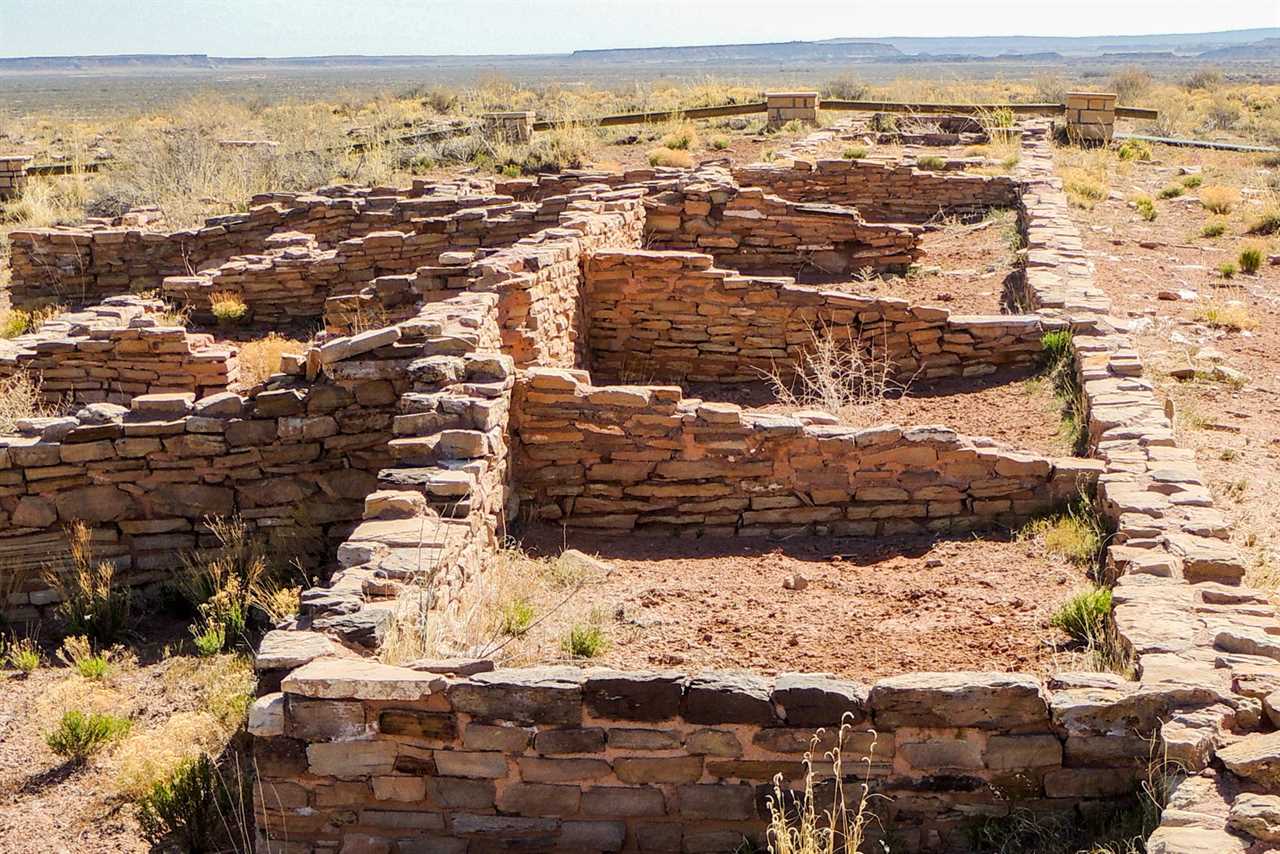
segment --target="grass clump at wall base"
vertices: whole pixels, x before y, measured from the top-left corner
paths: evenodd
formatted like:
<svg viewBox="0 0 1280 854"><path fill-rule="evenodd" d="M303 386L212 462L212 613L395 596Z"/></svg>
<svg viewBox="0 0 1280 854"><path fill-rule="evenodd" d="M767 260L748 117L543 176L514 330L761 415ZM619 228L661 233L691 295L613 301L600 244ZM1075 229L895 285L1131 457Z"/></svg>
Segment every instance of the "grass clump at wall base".
<svg viewBox="0 0 1280 854"><path fill-rule="evenodd" d="M132 723L127 719L108 714L93 713L87 714L78 710L71 710L64 713L57 727L46 735L46 744L57 755L74 762L82 762L99 752L112 742L127 735Z"/></svg>
<svg viewBox="0 0 1280 854"><path fill-rule="evenodd" d="M1200 189L1199 197L1201 205L1206 209L1214 213L1222 215L1228 214L1240 200L1240 192L1234 188L1217 185L1207 185Z"/></svg>
<svg viewBox="0 0 1280 854"><path fill-rule="evenodd" d="M48 403L43 395L39 377L24 369L7 378L0 379L0 434L11 434L17 432L17 421L25 419L54 416L58 414L59 408Z"/></svg>
<svg viewBox="0 0 1280 854"><path fill-rule="evenodd" d="M1241 271L1249 275L1256 275L1260 270L1265 260L1266 255L1265 250L1260 244L1249 244L1242 249L1238 257L1239 266Z"/></svg>
<svg viewBox="0 0 1280 854"><path fill-rule="evenodd" d="M1075 594L1054 613L1050 620L1051 625L1064 631L1076 642L1086 646L1099 643L1105 636L1106 626L1111 611L1112 593L1109 588L1097 587Z"/></svg>
<svg viewBox="0 0 1280 854"><path fill-rule="evenodd" d="M228 291L216 292L211 295L211 311L218 324L226 326L239 324L247 318L249 311L248 306L238 294Z"/></svg>
<svg viewBox="0 0 1280 854"><path fill-rule="evenodd" d="M649 151L647 156L649 165L657 167L691 168L694 162L692 156L686 151L660 147Z"/></svg>
<svg viewBox="0 0 1280 854"><path fill-rule="evenodd" d="M1092 209L1097 203L1106 199L1109 189L1104 179L1080 169L1069 169L1064 171L1064 189L1071 204L1084 209Z"/></svg>
<svg viewBox="0 0 1280 854"><path fill-rule="evenodd" d="M1144 796L1128 799L1120 805L1088 810L1082 814L1070 809L1050 810L1016 806L1006 815L979 819L970 829L970 850L976 854L1141 854L1145 849L1145 840L1159 823L1159 810L1147 806Z"/></svg>
<svg viewBox="0 0 1280 854"><path fill-rule="evenodd" d="M157 782L136 802L137 818L147 841L158 847L176 845L180 850L197 854L228 850L241 850L238 830L243 829L244 808L249 799L243 782L228 781L223 772L213 760L203 754L181 763L168 778Z"/></svg>
<svg viewBox="0 0 1280 854"><path fill-rule="evenodd" d="M301 354L306 351L308 344L300 340L285 337L273 332L263 338L240 344L236 359L239 375L239 382L243 387L250 388L263 382L270 376L280 371L282 356L287 353Z"/></svg>
<svg viewBox="0 0 1280 854"><path fill-rule="evenodd" d="M574 625L562 642L562 648L565 654L574 659L591 659L603 654L608 648L608 641L602 629L596 625Z"/></svg>
<svg viewBox="0 0 1280 854"><path fill-rule="evenodd" d="M917 158L916 163L916 167L923 170L937 171L945 168L946 162L944 158L937 156L926 156Z"/></svg>
<svg viewBox="0 0 1280 854"><path fill-rule="evenodd" d="M868 153L868 149L864 147L858 146L845 148L842 153L842 158L849 160L857 160L865 158Z"/></svg>
<svg viewBox="0 0 1280 854"><path fill-rule="evenodd" d="M1066 512L1033 520L1023 527L1020 536L1024 539L1036 541L1050 554L1063 558L1077 566L1090 566L1096 563L1105 538L1101 523L1086 500L1082 498Z"/></svg>
<svg viewBox="0 0 1280 854"><path fill-rule="evenodd" d="M87 636L76 635L65 638L57 655L62 661L76 670L82 678L92 681L102 681L110 671L110 662L107 653L95 653Z"/></svg>
<svg viewBox="0 0 1280 854"><path fill-rule="evenodd" d="M94 559L92 542L92 531L86 523L78 521L68 526L67 533L71 566L66 568L50 567L44 571L44 581L60 599L56 612L67 634L84 636L100 645L107 645L121 638L126 631L132 598L129 589L117 579L115 563Z"/></svg>
<svg viewBox="0 0 1280 854"><path fill-rule="evenodd" d="M1078 380L1076 369L1074 345L1071 330L1051 330L1042 337L1042 370L1052 384L1056 396L1061 406L1061 432L1064 438L1078 454L1087 450L1088 436L1087 402Z"/></svg>
<svg viewBox="0 0 1280 854"><path fill-rule="evenodd" d="M1133 139L1124 139L1117 148L1117 157L1123 161L1149 161L1152 156L1151 146L1145 141Z"/></svg>
<svg viewBox="0 0 1280 854"><path fill-rule="evenodd" d="M9 645L4 659L9 666L24 675L28 675L38 669L41 663L39 648L31 638L24 638L20 640L12 641Z"/></svg>

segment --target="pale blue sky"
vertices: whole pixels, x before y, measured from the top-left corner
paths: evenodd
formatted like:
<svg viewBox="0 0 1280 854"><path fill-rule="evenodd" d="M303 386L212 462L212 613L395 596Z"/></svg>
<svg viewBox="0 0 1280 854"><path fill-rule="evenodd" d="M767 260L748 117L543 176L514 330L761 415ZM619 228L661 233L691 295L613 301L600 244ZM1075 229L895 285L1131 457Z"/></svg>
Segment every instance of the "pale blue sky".
<svg viewBox="0 0 1280 854"><path fill-rule="evenodd" d="M768 0L361 0L0 0L0 56L142 53L201 53L226 56L339 54L538 53L590 48L746 42L845 37L968 35L1084 35L1186 32L1280 26L1280 0L1175 1L1059 0Z"/></svg>

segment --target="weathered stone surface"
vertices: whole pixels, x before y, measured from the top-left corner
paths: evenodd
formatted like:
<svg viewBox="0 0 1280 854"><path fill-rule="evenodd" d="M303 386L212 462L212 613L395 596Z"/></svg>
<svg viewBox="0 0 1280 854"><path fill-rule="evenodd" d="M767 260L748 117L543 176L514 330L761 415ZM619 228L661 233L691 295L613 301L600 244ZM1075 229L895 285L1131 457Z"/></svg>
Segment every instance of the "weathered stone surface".
<svg viewBox="0 0 1280 854"><path fill-rule="evenodd" d="M706 728L693 731L686 738L686 750L691 754L701 754L720 757L738 757L742 755L743 749L737 735L731 730L711 728Z"/></svg>
<svg viewBox="0 0 1280 854"><path fill-rule="evenodd" d="M512 783L504 788L498 798L497 805L501 811L526 816L570 816L577 813L581 796L580 787L569 785L553 785L534 783Z"/></svg>
<svg viewBox="0 0 1280 854"><path fill-rule="evenodd" d="M625 783L636 784L652 783L656 784L689 783L695 782L702 777L703 759L699 756L674 756L672 757L619 757L614 759L612 764L618 779Z"/></svg>
<svg viewBox="0 0 1280 854"><path fill-rule="evenodd" d="M450 685L447 696L455 709L485 720L497 720L525 723L576 725L582 721L583 673L575 667L540 667L520 670L497 670L472 676L468 680Z"/></svg>
<svg viewBox="0 0 1280 854"><path fill-rule="evenodd" d="M284 735L285 698L283 694L277 692L257 698L250 707L248 719L248 731L257 738L266 738Z"/></svg>
<svg viewBox="0 0 1280 854"><path fill-rule="evenodd" d="M1240 776L1267 786L1280 786L1280 732L1273 733L1248 735L1229 745L1218 749L1217 757L1229 770Z"/></svg>
<svg viewBox="0 0 1280 854"><path fill-rule="evenodd" d="M433 804L448 809L482 811L491 809L495 806L496 788L492 779L473 779L457 777L434 776L426 778L427 795Z"/></svg>
<svg viewBox="0 0 1280 854"><path fill-rule="evenodd" d="M602 759L576 759L572 758L556 759L527 756L519 758L518 763L523 779L530 782L562 783L597 780L613 773L610 764Z"/></svg>
<svg viewBox="0 0 1280 854"><path fill-rule="evenodd" d="M313 743L306 746L306 756L311 773L347 779L377 775L390 775L394 768L398 748L393 742L381 741L347 741L349 742Z"/></svg>
<svg viewBox="0 0 1280 854"><path fill-rule="evenodd" d="M654 721L670 720L678 715L686 676L673 672L628 672L603 669L587 670L583 693L588 710L595 716L617 720Z"/></svg>
<svg viewBox="0 0 1280 854"><path fill-rule="evenodd" d="M433 756L440 775L486 779L498 779L506 777L508 772L507 758L502 754L494 752L476 752L452 750L436 750Z"/></svg>
<svg viewBox="0 0 1280 854"><path fill-rule="evenodd" d="M783 673L776 678L771 700L781 708L787 725L797 727L825 727L838 726L847 721L856 725L866 719L867 687L853 682L839 680L823 674Z"/></svg>
<svg viewBox="0 0 1280 854"><path fill-rule="evenodd" d="M1063 760L1063 745L1056 736L1048 735L1005 736L993 735L988 739L985 754L985 761L988 767L994 770L1007 770L1061 765Z"/></svg>
<svg viewBox="0 0 1280 854"><path fill-rule="evenodd" d="M1163 826L1156 829L1148 839L1146 847L1147 854L1245 854L1248 846L1239 836L1220 830L1190 826Z"/></svg>
<svg viewBox="0 0 1280 854"><path fill-rule="evenodd" d="M661 790L649 786L639 787L595 786L582 791L581 813L588 816L636 817L649 816L660 816L666 813L665 799Z"/></svg>
<svg viewBox="0 0 1280 854"><path fill-rule="evenodd" d="M378 714L378 730L384 734L419 740L436 741L450 741L456 737L456 717L450 713L403 709L386 709Z"/></svg>
<svg viewBox="0 0 1280 854"><path fill-rule="evenodd" d="M325 658L311 661L289 674L282 682L283 693L307 697L329 699L386 700L419 700L443 689L446 682L442 677L360 659L345 659Z"/></svg>
<svg viewBox="0 0 1280 854"><path fill-rule="evenodd" d="M534 748L536 752L546 755L563 754L575 754L599 752L604 749L605 737L604 729L597 727L577 728L546 730L537 733L534 738Z"/></svg>
<svg viewBox="0 0 1280 854"><path fill-rule="evenodd" d="M677 796L680 814L685 817L722 820L747 820L755 817L755 805L754 788L747 784L697 784L679 786Z"/></svg>
<svg viewBox="0 0 1280 854"><path fill-rule="evenodd" d="M529 745L535 729L513 726L500 726L475 723L469 723L463 733L463 747L469 750L495 750L507 753L522 753Z"/></svg>
<svg viewBox="0 0 1280 854"><path fill-rule="evenodd" d="M667 730L632 728L612 728L607 731L607 743L609 747L624 750L678 750L684 743L678 731Z"/></svg>
<svg viewBox="0 0 1280 854"><path fill-rule="evenodd" d="M776 721L770 696L770 684L762 678L749 674L704 673L690 679L684 699L682 717L693 723L717 724L730 723L745 723L767 726Z"/></svg>
<svg viewBox="0 0 1280 854"><path fill-rule="evenodd" d="M1228 824L1232 828L1264 842L1280 842L1280 796L1245 793L1238 796L1231 805Z"/></svg>
<svg viewBox="0 0 1280 854"><path fill-rule="evenodd" d="M298 696L286 696L285 734L291 737L312 741L342 741L362 738L368 731L363 704L356 701L316 700Z"/></svg>
<svg viewBox="0 0 1280 854"><path fill-rule="evenodd" d="M871 689L868 702L876 728L921 727L975 727L981 729L1005 730L1017 727L1040 726L1047 729L1049 721L1048 706L1039 684L1033 677L1017 674L974 672L921 673L887 678L879 681Z"/></svg>

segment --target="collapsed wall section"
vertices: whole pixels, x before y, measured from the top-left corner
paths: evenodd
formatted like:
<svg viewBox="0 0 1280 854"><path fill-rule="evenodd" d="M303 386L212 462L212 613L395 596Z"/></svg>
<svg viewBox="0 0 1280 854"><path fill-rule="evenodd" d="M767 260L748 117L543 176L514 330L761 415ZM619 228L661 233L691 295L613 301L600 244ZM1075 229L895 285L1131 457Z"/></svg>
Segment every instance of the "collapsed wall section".
<svg viewBox="0 0 1280 854"><path fill-rule="evenodd" d="M183 327L163 325L156 317L165 308L160 302L129 297L117 297L79 312L66 312L42 323L38 331L0 342L0 382L23 373L37 381L45 402L57 406L97 403L127 404L134 396L170 392L191 392L200 397L224 390L237 379L235 348L214 346L212 335L188 333Z"/></svg>
<svg viewBox="0 0 1280 854"><path fill-rule="evenodd" d="M929 379L952 376L980 376L1002 368L1033 365L1041 354L1043 333L1062 324L1032 315L953 316L945 309L912 305L904 299L872 297L796 284L793 280L749 277L715 266L712 256L687 252L604 250L593 253L586 261L584 298L592 370L616 377L638 376L674 381L752 382L773 374L789 380L805 367L805 353L813 350L815 338L829 336L840 346L861 349L874 361L884 360L899 377Z"/></svg>
<svg viewBox="0 0 1280 854"><path fill-rule="evenodd" d="M517 386L514 410L516 480L535 517L574 526L628 531L641 528L717 534L771 536L812 531L839 536L888 536L919 533L955 533L1001 525L1013 527L1072 498L1097 474L1090 462L1020 454L937 427L857 429L838 425L825 413L791 416L741 410L738 406L683 399L679 387L592 386L582 372L530 368Z"/></svg>

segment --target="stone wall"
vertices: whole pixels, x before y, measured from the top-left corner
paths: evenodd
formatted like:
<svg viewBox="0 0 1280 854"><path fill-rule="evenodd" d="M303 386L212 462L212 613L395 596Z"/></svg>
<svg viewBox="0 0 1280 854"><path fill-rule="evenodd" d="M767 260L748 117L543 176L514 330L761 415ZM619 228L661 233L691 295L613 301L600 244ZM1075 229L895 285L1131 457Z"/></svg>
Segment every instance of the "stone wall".
<svg viewBox="0 0 1280 854"><path fill-rule="evenodd" d="M312 658L283 679L282 691L260 698L250 713L257 765L259 829L298 852L345 849L436 853L521 850L589 852L731 852L746 838L761 844L775 774L788 800L803 787L803 758L817 727L826 727L814 756L819 803L830 797L830 765L820 755L842 739L849 796L855 801L864 778L874 796L868 806L882 818L870 835L891 840L894 851L967 851L970 827L980 816L1005 814L1011 802L1077 817L1126 797L1145 773L1148 745L1140 734L1153 732L1170 698L1119 691L1116 678L1088 674L1044 688L1033 676L960 672L890 676L869 686L820 675L639 672L551 667L493 671L455 677L359 661ZM1114 732L1123 719L1129 735Z"/></svg>
<svg viewBox="0 0 1280 854"><path fill-rule="evenodd" d="M270 235L291 230L312 235L322 248L331 248L344 240L404 225L421 218L451 214L464 209L509 204L512 199L445 184L458 192L435 195L405 196L275 194L255 198L256 205L246 213L209 218L204 227L166 232L113 226L18 230L10 233L12 278L10 293L14 306L25 307L53 301L84 304L132 291L160 288L165 277L190 275L216 267L235 256L262 252Z"/></svg>
<svg viewBox="0 0 1280 854"><path fill-rule="evenodd" d="M1076 496L1097 473L1089 461L1047 458L1012 452L985 440L962 437L943 427L845 427L823 412L790 416L745 410L737 406L683 398L678 386L592 386L583 372L539 368L527 370L515 394L516 482L536 517L573 526L627 531L639 528L766 536L810 531L838 536L889 536L923 532L954 533L1002 525L1015 526Z"/></svg>
<svg viewBox="0 0 1280 854"><path fill-rule="evenodd" d="M224 390L237 379L234 348L214 346L212 335L188 333L182 326L161 326L155 315L164 308L162 303L130 297L118 297L80 312L65 313L43 323L39 331L0 343L0 381L24 372L38 379L44 397L50 404L127 403L135 396L168 392L191 392L200 397Z"/></svg>
<svg viewBox="0 0 1280 854"><path fill-rule="evenodd" d="M980 376L1004 367L1033 365L1041 355L1043 332L1063 325L1034 315L953 316L945 309L911 305L904 299L872 297L796 284L790 279L751 278L714 266L712 256L687 252L608 250L594 252L587 260L584 291L591 369L615 377L639 376L667 381L752 382L775 370L785 378L794 376L817 335L830 335L847 346L863 348L875 360L886 360L900 377L928 379L950 376Z"/></svg>
<svg viewBox="0 0 1280 854"><path fill-rule="evenodd" d="M6 155L0 154L0 201L18 198L22 195L28 181L26 170L32 158L24 155Z"/></svg>
<svg viewBox="0 0 1280 854"><path fill-rule="evenodd" d="M506 402L485 403L483 384L494 370L486 360L465 364L463 356L498 347L492 296L463 294L452 300L424 307L419 316L398 325L347 338L335 338L305 354L285 358L285 371L252 398L224 392L197 400L190 393L134 396L128 411L93 404L72 416L33 420L22 435L0 437L0 550L4 573L39 567L65 553L64 525L80 519L93 527L99 557L114 559L131 584L149 581L174 569L174 555L206 541L205 517L237 515L252 528L277 531L294 528L336 544L361 520L366 496L377 489L382 475L398 485L403 470L457 464L461 476L438 487L463 501L483 472L468 471L469 460L505 457ZM54 601L36 572L24 580L11 604L15 620L35 616L31 609ZM506 495L498 483L487 487L499 506L482 505L496 514ZM492 467L499 482L506 479L505 463ZM433 483L429 477L416 488L429 494Z"/></svg>
<svg viewBox="0 0 1280 854"><path fill-rule="evenodd" d="M993 207L1013 207L1018 204L1020 189L1017 181L1009 177L920 170L912 166L865 159L841 160L798 161L781 165L755 164L731 168L733 178L743 186L760 187L785 199L801 202L818 202L854 207L871 222L924 222L940 214L964 216L978 215Z"/></svg>

